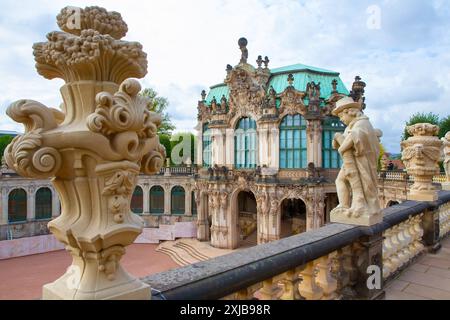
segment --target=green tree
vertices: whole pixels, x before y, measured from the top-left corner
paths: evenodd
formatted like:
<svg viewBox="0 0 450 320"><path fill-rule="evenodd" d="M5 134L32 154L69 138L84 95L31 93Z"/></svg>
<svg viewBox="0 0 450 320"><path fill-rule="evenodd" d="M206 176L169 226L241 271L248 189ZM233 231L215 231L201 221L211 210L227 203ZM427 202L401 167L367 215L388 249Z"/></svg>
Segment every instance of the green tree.
<svg viewBox="0 0 450 320"><path fill-rule="evenodd" d="M0 152L1 157L3 157L4 151L9 143L12 141L13 137L14 136L5 135L0 137Z"/></svg>
<svg viewBox="0 0 450 320"><path fill-rule="evenodd" d="M415 125L413 124L422 123L428 123L436 125L439 125L440 121L439 120L439 115L432 113L433 112L428 113L424 113L418 112L420 113L413 114L407 122L402 136L402 140L407 140L410 136L406 129L406 126Z"/></svg>
<svg viewBox="0 0 450 320"><path fill-rule="evenodd" d="M183 132L175 134L171 137L171 150L179 154L171 155L171 163L178 162L181 158L184 164L189 159L192 165L194 163L195 155L195 147L196 139L195 135L189 132ZM177 157L179 159L173 159ZM179 162L174 164L180 164ZM178 145L176 149L175 147Z"/></svg>
<svg viewBox="0 0 450 320"><path fill-rule="evenodd" d="M164 97L158 96L158 94L153 88L147 88L141 91L140 95L146 97L150 99L149 105L148 106L149 110L160 114L162 118L162 123L158 130L158 134L165 134L170 136L172 132L175 128L175 125L171 121L169 116L166 110L169 104L168 98Z"/></svg>
<svg viewBox="0 0 450 320"><path fill-rule="evenodd" d="M159 136L160 143L165 147L166 151L166 157L168 158L170 157L172 148L171 147L171 142L170 140L171 138L168 134L160 133Z"/></svg>
<svg viewBox="0 0 450 320"><path fill-rule="evenodd" d="M444 137L446 133L450 131L450 116L448 116L440 120L439 127L440 127L439 136L440 138Z"/></svg>
<svg viewBox="0 0 450 320"><path fill-rule="evenodd" d="M378 170L381 170L381 160L382 158L385 153L385 149L382 143L378 144L380 145L380 149L378 159Z"/></svg>

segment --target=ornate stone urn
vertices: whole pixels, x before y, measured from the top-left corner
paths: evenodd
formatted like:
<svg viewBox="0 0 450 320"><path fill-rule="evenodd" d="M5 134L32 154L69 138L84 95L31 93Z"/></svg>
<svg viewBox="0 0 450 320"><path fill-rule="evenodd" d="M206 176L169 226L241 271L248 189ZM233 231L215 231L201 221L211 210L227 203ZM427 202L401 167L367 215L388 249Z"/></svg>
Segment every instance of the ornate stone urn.
<svg viewBox="0 0 450 320"><path fill-rule="evenodd" d="M406 167L407 173L414 177L414 183L411 187L407 197L408 200L427 201L434 201L438 199L437 191L432 183L433 176L440 173L438 161L440 157L442 142L437 136L439 131L439 127L428 123L419 123L407 127L407 130L411 137L401 143L402 151L402 160Z"/></svg>
<svg viewBox="0 0 450 320"><path fill-rule="evenodd" d="M16 121L25 124L25 133L15 138L4 152L7 164L22 176L34 178L51 178L61 200L62 212L60 216L49 223L48 227L58 240L64 243L73 258L72 264L63 276L43 288L43 299L147 299L151 297L150 287L126 272L119 263L126 246L133 243L144 227L142 219L130 211L130 200L140 172L148 174L158 173L164 161L165 149L159 142L157 131L161 118L147 109L148 101L138 94L141 88L138 82L129 77L142 78L147 72L147 59L140 43L120 40L127 33L127 27L120 14L97 7L87 7L78 11L66 7L57 16L58 25L63 31L50 32L47 36L48 41L33 45L37 71L46 79L61 78L66 82L61 91L63 100L62 112L32 100L21 100L14 103L7 109L7 114ZM73 28L73 21L78 21L79 29Z"/></svg>

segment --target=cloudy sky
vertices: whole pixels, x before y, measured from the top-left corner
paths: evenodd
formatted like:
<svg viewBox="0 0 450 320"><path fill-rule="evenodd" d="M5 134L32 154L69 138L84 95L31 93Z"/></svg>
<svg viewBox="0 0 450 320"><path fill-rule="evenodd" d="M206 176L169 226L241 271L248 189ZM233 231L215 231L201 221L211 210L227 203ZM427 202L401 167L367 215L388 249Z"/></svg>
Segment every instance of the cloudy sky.
<svg viewBox="0 0 450 320"><path fill-rule="evenodd" d="M126 40L141 41L149 59L149 72L143 80L143 86L151 86L170 101L169 112L179 131L192 131L196 120L196 106L202 89L223 81L226 64L236 65L241 57L236 40L243 35L248 39L249 60L252 64L259 54L269 56L271 67L300 63L338 71L349 89L355 75L360 75L367 84L366 97L367 107L366 112L376 126L384 131L383 143L390 152L398 152L400 137L405 121L416 111L434 112L444 116L450 114L450 4L448 0L373 0L369 1L340 0L306 1L278 0L227 0L78 1L19 1L0 0L0 129L22 131L22 127L11 121L5 114L6 107L13 101L23 98L34 99L54 108L60 104L59 88L63 80L45 80L35 72L31 44L45 40L47 32L58 30L55 17L65 5L81 6L98 5L121 13L129 28Z"/></svg>

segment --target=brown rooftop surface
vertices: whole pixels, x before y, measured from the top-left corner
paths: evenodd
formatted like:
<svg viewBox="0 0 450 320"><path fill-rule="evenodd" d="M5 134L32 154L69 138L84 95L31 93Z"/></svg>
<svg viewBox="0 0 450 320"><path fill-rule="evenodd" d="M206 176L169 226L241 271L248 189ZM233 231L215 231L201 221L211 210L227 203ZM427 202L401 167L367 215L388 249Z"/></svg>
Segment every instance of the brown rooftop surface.
<svg viewBox="0 0 450 320"><path fill-rule="evenodd" d="M0 300L11 299L17 300L34 299L40 299L43 285L55 280L63 274L71 263L71 257L65 250L61 250L47 253L15 258L4 260L0 260ZM122 260L123 267L130 273L138 277L160 272L178 267L178 265L168 256L162 253L156 252L157 244L134 244L127 247L127 251Z"/></svg>

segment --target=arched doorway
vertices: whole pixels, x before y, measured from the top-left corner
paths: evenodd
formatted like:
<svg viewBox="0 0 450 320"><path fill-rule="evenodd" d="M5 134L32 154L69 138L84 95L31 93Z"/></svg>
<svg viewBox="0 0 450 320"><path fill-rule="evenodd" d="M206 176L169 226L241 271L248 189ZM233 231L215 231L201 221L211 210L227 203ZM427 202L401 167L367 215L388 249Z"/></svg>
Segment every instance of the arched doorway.
<svg viewBox="0 0 450 320"><path fill-rule="evenodd" d="M281 205L281 228L280 237L283 238L298 234L306 231L306 206L304 202L300 199L284 199Z"/></svg>
<svg viewBox="0 0 450 320"><path fill-rule="evenodd" d="M164 212L164 205L165 207L164 198L164 190L161 186L157 185L151 188L149 194L149 202L150 214L154 214L156 215L163 214Z"/></svg>
<svg viewBox="0 0 450 320"><path fill-rule="evenodd" d="M21 188L15 189L10 192L8 198L8 223L21 222L25 222L27 219L27 194L25 190Z"/></svg>
<svg viewBox="0 0 450 320"><path fill-rule="evenodd" d="M44 187L39 189L36 193L35 200L35 219L39 220L40 219L51 219L52 215L52 193L50 189L46 187Z"/></svg>
<svg viewBox="0 0 450 320"><path fill-rule="evenodd" d="M180 186L176 186L172 188L171 193L171 213L177 215L181 215L185 214L185 189Z"/></svg>
<svg viewBox="0 0 450 320"><path fill-rule="evenodd" d="M130 206L133 213L140 214L144 213L143 212L143 191L141 187L140 186L136 186L134 191L132 195L131 202Z"/></svg>
<svg viewBox="0 0 450 320"><path fill-rule="evenodd" d="M237 212L239 232L238 233L240 246L252 246L257 244L257 211L256 198L252 192L245 191L241 191L237 197Z"/></svg>
<svg viewBox="0 0 450 320"><path fill-rule="evenodd" d="M400 203L397 201L392 200L387 203L386 208L391 207L395 205L397 205Z"/></svg>

